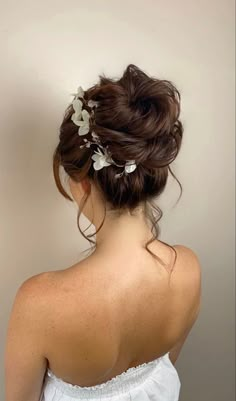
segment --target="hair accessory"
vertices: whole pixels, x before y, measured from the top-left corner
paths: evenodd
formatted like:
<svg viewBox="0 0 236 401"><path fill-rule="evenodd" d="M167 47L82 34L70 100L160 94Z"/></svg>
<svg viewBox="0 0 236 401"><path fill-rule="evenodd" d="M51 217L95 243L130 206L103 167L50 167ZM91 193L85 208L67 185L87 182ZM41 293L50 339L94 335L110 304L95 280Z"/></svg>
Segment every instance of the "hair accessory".
<svg viewBox="0 0 236 401"><path fill-rule="evenodd" d="M94 161L93 166L95 170L99 170L112 164L124 168L123 172L115 175L115 178L119 178L124 174L128 174L133 172L137 166L135 160L129 160L125 162L125 165L120 165L115 162L112 158L107 146L105 148L101 143L99 136L93 131L91 134L93 140L89 140L83 137L84 144L80 145L80 148L89 148L93 144L97 145L97 150L94 150L94 154L92 156L92 160ZM72 95L75 97L72 103L73 108L74 112L71 117L72 122L79 127L78 131L78 135L83 136L88 134L90 130L89 122L90 118L90 115L94 113L94 109L98 106L98 102L91 100L88 101L87 104L91 109L90 114L87 110L83 109L83 105L85 101L84 96L84 91L81 86L77 88L77 93Z"/></svg>

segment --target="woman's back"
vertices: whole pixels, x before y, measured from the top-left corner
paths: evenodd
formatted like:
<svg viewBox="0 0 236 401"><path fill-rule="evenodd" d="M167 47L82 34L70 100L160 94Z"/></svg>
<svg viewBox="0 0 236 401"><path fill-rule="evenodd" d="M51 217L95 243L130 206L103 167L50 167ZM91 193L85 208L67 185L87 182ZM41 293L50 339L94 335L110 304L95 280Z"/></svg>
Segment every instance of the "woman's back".
<svg viewBox="0 0 236 401"><path fill-rule="evenodd" d="M177 260L169 282L169 273L144 250L134 254L127 259L127 255L115 254L113 260L95 254L66 270L49 273L46 295L47 302L50 306L48 310L47 335L45 339L46 356L49 362L49 369L56 376L71 384L82 386L93 386L106 382L130 368L152 361L166 354L175 346L195 320L199 293L199 266L192 252L187 248L176 246ZM170 250L157 240L152 246L152 251L156 250L163 260L171 265Z"/></svg>
<svg viewBox="0 0 236 401"><path fill-rule="evenodd" d="M81 233L89 240L96 235L96 250L91 256L65 270L40 275L25 282L17 295L10 321L6 355L7 401L38 401L39 393L47 401L68 401L74 399L108 398L116 394L120 401L141 400L173 401L178 400L180 382L173 364L186 337L197 316L200 297L200 268L196 257L189 249L179 246L173 248L158 241L159 229L158 222L162 214L155 201L164 190L170 173L175 177L169 166L179 153L182 141L183 129L180 119L180 94L171 82L152 77L132 64L126 68L121 78L115 79L100 76L99 82L85 91L80 86L72 102L67 109L60 127L59 142L53 155L53 171L57 188L65 198L76 202L78 206L77 222ZM94 226L96 231L88 236L81 229L79 223L81 212ZM61 166L69 178L71 197L64 189L60 173ZM175 265L170 278L170 270Z"/></svg>

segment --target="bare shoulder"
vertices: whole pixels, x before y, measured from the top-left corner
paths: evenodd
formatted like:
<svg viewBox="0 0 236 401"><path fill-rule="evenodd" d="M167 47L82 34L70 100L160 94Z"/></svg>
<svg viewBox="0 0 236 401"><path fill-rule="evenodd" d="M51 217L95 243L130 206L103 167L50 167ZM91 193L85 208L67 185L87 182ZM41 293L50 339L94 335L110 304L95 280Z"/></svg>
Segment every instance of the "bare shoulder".
<svg viewBox="0 0 236 401"><path fill-rule="evenodd" d="M40 294L46 294L48 289L54 285L57 279L58 273L58 271L54 271L50 272L44 272L30 277L23 282L20 286L17 293L17 296L20 297L26 298L30 297L32 299L37 297L37 299Z"/></svg>
<svg viewBox="0 0 236 401"><path fill-rule="evenodd" d="M175 363L186 339L198 318L201 305L201 267L199 259L196 253L191 249L182 245L175 245L174 247L177 253L178 265L178 272L175 277L177 284L178 291L181 295L181 302L184 319L184 323L181 329L181 334L175 345L171 350L169 356L173 364Z"/></svg>
<svg viewBox="0 0 236 401"><path fill-rule="evenodd" d="M196 261L199 261L199 259L195 251L192 249L186 246L178 244L177 244L173 246L175 247L173 248L175 248L183 255L187 256L187 257L192 259Z"/></svg>
<svg viewBox="0 0 236 401"><path fill-rule="evenodd" d="M42 273L31 277L24 281L17 290L11 311L8 323L8 336L9 340L15 341L15 333L18 333L18 336L22 335L23 336L28 335L31 339L39 338L41 343L41 336L40 334L48 313L48 300L45 296L48 292L48 288L52 275L47 273Z"/></svg>
<svg viewBox="0 0 236 401"><path fill-rule="evenodd" d="M34 302L38 306L48 304L47 310L50 311L50 306L51 304L54 308L58 302L60 306L68 297L69 292L73 293L74 291L78 296L79 290L82 286L84 274L82 274L84 264L89 262L87 260L83 260L63 269L43 272L30 277L23 282L19 288L17 293L16 298L25 302L30 302L31 306Z"/></svg>
<svg viewBox="0 0 236 401"><path fill-rule="evenodd" d="M174 247L177 252L177 260L179 260L178 270L178 274L176 275L176 279L180 286L184 296L188 299L190 305L192 305L192 313L193 319L197 317L200 308L202 284L202 279L201 266L199 258L195 252L191 249L185 246L181 245L174 245Z"/></svg>
<svg viewBox="0 0 236 401"><path fill-rule="evenodd" d="M172 246L174 247L177 253L177 259L179 260L180 270L183 273L188 277L195 278L197 281L201 279L201 267L199 258L195 252L190 248L183 245L176 245Z"/></svg>
<svg viewBox="0 0 236 401"><path fill-rule="evenodd" d="M51 291L57 281L57 272L44 272L39 274L32 276L25 280L19 287L16 293L15 299L13 304L12 313L16 313L29 318L35 316L40 317L41 311L47 311L48 308L44 308L49 302L52 291Z"/></svg>

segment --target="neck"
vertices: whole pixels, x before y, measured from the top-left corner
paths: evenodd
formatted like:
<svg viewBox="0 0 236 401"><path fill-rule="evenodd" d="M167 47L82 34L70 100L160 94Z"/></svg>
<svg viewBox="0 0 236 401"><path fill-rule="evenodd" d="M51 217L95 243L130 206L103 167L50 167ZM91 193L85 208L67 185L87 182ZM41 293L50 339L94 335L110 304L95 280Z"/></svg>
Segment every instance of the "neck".
<svg viewBox="0 0 236 401"><path fill-rule="evenodd" d="M140 249L144 248L146 242L150 239L152 235L150 227L144 212L143 208L135 209L135 213L131 214L130 212L125 213L119 216L111 211L107 211L106 214L105 219L101 228L96 235L96 252L105 249L114 253L117 249L118 252L123 251L130 251L130 249ZM101 223L97 224L95 222L96 231L98 230Z"/></svg>

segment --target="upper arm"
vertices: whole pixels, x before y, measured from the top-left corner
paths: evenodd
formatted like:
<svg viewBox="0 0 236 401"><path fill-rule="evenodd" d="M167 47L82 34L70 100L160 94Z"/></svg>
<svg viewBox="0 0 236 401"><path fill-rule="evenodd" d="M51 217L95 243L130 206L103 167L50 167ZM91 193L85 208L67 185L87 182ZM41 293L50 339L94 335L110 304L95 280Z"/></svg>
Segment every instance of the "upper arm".
<svg viewBox="0 0 236 401"><path fill-rule="evenodd" d="M44 377L47 364L46 358L44 356L44 351L42 330L44 317L43 312L44 309L42 299L42 282L45 281L43 274L32 277L25 281L21 286L17 292L11 313L8 325L5 353L5 381L6 401L38 401L40 397Z"/></svg>
<svg viewBox="0 0 236 401"><path fill-rule="evenodd" d="M199 315L201 304L202 283L201 272L201 268L199 260L197 256L194 251L189 248L181 246L176 246L174 247L180 251L182 259L185 266L186 277L185 290L187 297L190 301L190 306L188 316L188 321L184 332L180 339L171 350L169 355L172 363L175 363L185 342Z"/></svg>

